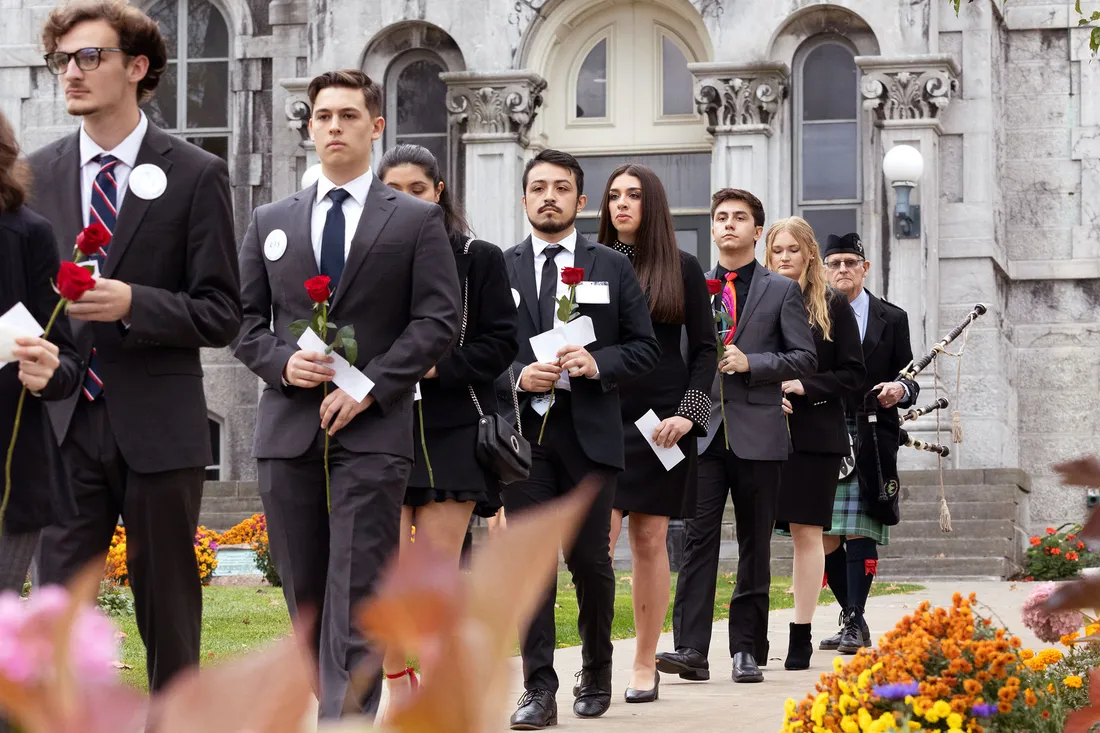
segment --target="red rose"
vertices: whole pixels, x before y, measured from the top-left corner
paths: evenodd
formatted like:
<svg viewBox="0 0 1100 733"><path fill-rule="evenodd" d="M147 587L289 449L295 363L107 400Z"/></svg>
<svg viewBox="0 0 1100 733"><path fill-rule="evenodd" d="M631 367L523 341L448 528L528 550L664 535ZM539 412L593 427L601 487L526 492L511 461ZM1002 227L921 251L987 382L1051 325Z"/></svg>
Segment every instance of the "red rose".
<svg viewBox="0 0 1100 733"><path fill-rule="evenodd" d="M311 300L316 303L325 303L331 296L330 286L331 279L327 276L320 275L306 280L304 284Z"/></svg>
<svg viewBox="0 0 1100 733"><path fill-rule="evenodd" d="M88 290L94 289L95 281L89 269L67 261L61 263L57 278L57 289L62 298L74 302L78 301Z"/></svg>
<svg viewBox="0 0 1100 733"><path fill-rule="evenodd" d="M103 225L98 222L93 222L79 233L76 239L76 245L80 252L89 257L96 255L105 246L111 241L111 234Z"/></svg>
<svg viewBox="0 0 1100 733"><path fill-rule="evenodd" d="M706 281L709 294L713 296L718 294L723 290L723 285L722 281L715 279L709 279Z"/></svg>
<svg viewBox="0 0 1100 733"><path fill-rule="evenodd" d="M583 281L584 273L584 268L566 267L561 270L561 279L563 283L568 286L573 286L578 284Z"/></svg>

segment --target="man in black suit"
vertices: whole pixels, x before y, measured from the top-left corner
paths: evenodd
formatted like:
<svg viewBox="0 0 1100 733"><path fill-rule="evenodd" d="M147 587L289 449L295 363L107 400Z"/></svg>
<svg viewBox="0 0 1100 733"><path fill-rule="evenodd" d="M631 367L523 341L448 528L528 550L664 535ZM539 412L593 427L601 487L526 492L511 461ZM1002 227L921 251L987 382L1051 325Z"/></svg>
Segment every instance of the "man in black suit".
<svg viewBox="0 0 1100 733"><path fill-rule="evenodd" d="M811 376L817 364L814 340L798 283L762 267L755 259L755 244L763 232L764 212L760 200L748 191L726 188L712 197L712 234L719 251L719 264L708 277L723 282L723 292L715 297L715 307L728 312L731 321L720 330L726 347L712 391L713 404L708 437L699 439L698 501L695 517L687 521L683 563L678 577L673 616L675 651L658 654L657 670L694 680L709 679L709 653L721 537L721 524L727 496L733 495L739 553L737 581L730 603L729 640L735 682L762 682L758 661L766 663L770 578L770 544L783 463L792 449L782 405L782 381ZM719 400L718 379L723 379L725 404Z"/></svg>
<svg viewBox="0 0 1100 733"><path fill-rule="evenodd" d="M320 715L337 718L344 709L350 675L367 657L369 649L354 625L353 608L369 595L383 563L398 547L401 506L413 459L413 405L415 384L438 362L457 336L461 298L455 262L439 206L386 188L371 170L371 145L382 135L381 87L359 70L326 72L314 78L307 89L312 108L310 128L322 164L318 182L289 198L256 209L241 249L244 319L234 354L264 381L253 446L273 554L292 616L307 608L319 613L313 644L320 664ZM361 401L331 383L326 397L320 385L333 381L332 356L299 348L289 324L311 316L313 306L303 282L323 274L331 279L329 320L338 327L353 326L359 350L353 365L374 384ZM348 708L376 710L381 686L376 684L363 700L348 700ZM330 435L331 512L327 505L324 459L325 431Z"/></svg>
<svg viewBox="0 0 1100 733"><path fill-rule="evenodd" d="M130 5L86 0L52 10L42 33L48 69L58 75L69 113L82 118L80 130L31 154L34 188L30 204L52 222L62 260L70 260L80 228L98 222L110 233L110 241L94 259L101 273L95 288L69 309L79 354L88 366L82 388L72 398L50 405L50 415L70 470L79 512L44 531L41 542L40 573L42 583L64 583L90 561L102 562L120 513L127 528L129 578L135 596L137 625L146 647L150 688L159 689L182 669L199 661L202 598L194 544L205 468L212 460L199 348L228 346L240 324L239 284L226 162L153 126L138 106L152 95L167 66L166 48L156 22Z"/></svg>
<svg viewBox="0 0 1100 733"><path fill-rule="evenodd" d="M897 407L910 407L920 394L916 381L897 377L913 358L906 311L871 294L863 285L870 266L858 234L851 233L841 237L829 235L823 255L830 284L847 295L859 326L866 372L864 383L849 395L846 410L850 419L867 411L865 397L873 391L879 432L895 437L891 440L878 440L879 455L875 457L875 442L868 440L858 441L857 465L896 465L900 422ZM850 654L865 646L871 646L871 638L863 612L877 568L877 546L889 542L889 528L868 514L865 499L869 487L863 486L858 504L853 510L844 510L842 518L835 509L832 531L844 534L824 534L827 581L843 611L841 632L820 642L820 649L834 649ZM857 479L861 486L872 478L861 470ZM878 487L872 487L870 493L877 493Z"/></svg>
<svg viewBox="0 0 1100 733"><path fill-rule="evenodd" d="M515 369L519 375L522 434L531 441L533 464L529 479L510 485L502 496L509 517L567 493L589 473L603 477L602 488L565 559L575 582L579 605L578 625L582 641L582 667L574 693L574 713L581 717L598 717L608 710L611 692L612 626L615 584L609 551L609 536L615 474L624 468L623 429L616 383L651 370L658 362L660 349L652 328L647 302L628 258L612 250L589 241L575 230L576 215L585 205L583 172L573 155L546 149L528 163L523 178L523 202L534 234L504 254L512 286L519 298L519 354ZM554 612L556 586L552 583L521 644L526 691L511 721L513 730L533 730L556 724L558 679L552 663L556 646ZM529 339L559 325L556 300L569 293L559 274L568 267L582 268L584 281L577 289L578 314L592 319L595 342L563 346L552 364L537 362ZM545 416L545 434L537 444Z"/></svg>

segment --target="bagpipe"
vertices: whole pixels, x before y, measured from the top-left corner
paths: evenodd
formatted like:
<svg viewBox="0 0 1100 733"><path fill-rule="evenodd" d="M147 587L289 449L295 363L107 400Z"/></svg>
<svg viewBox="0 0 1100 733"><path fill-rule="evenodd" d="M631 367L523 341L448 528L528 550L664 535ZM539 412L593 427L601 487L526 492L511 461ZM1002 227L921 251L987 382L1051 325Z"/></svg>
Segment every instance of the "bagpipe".
<svg viewBox="0 0 1100 733"><path fill-rule="evenodd" d="M949 402L943 397L926 406L911 408L896 420L880 420L879 389L874 389L865 394L856 415L857 425L856 471L859 475L860 487L868 515L888 526L896 525L900 520L899 494L900 486L897 464L897 448L904 446L935 453L942 457L950 456L950 447L911 438L901 427L901 423L947 407ZM946 347L963 333L965 329L979 317L987 312L986 305L978 303L964 320L920 358L909 362L898 374L897 380L912 380L941 354L946 352Z"/></svg>

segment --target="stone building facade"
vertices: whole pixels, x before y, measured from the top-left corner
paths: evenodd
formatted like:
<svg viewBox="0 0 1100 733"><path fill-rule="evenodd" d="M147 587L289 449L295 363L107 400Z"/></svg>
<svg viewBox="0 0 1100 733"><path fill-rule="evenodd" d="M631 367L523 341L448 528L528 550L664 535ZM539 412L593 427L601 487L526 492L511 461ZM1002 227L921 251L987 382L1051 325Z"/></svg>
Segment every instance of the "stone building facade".
<svg viewBox="0 0 1100 733"><path fill-rule="evenodd" d="M593 232L601 187L610 169L625 158L646 162L660 173L670 196L680 245L713 264L707 213L709 192L726 185L748 188L764 199L769 221L795 213L807 217L820 235L859 230L872 262L871 289L909 311L914 352L922 353L981 301L989 311L967 331L961 372L949 357L920 376L926 395L958 396L965 438L945 464L953 468L1022 468L1032 475L1031 521L1036 526L1081 518L1086 494L1056 486L1049 463L1095 449L1100 427L1100 73L1069 0L973 0L956 16L949 0L527 0L157 0L146 7L169 35L173 67L147 111L155 122L228 157L233 182L238 234L243 235L253 207L295 192L315 156L308 139L305 87L311 74L332 68L360 67L385 85L387 130L377 152L399 141L419 142L438 152L479 236L507 248L527 234L519 200L522 163L542 147L559 147L580 156L593 200L580 228ZM41 56L37 32L50 4L35 0L4 0L5 23L0 26L0 104L30 150L75 128ZM205 357L213 439L220 450L210 478L247 481L256 475L248 455L259 385L225 351L210 351ZM898 143L912 145L922 153L925 172L911 194L921 216L915 236L898 237L893 223L896 193L883 177L883 155ZM906 468L935 468L932 454L904 451ZM910 429L917 437L936 440L936 419L923 418Z"/></svg>

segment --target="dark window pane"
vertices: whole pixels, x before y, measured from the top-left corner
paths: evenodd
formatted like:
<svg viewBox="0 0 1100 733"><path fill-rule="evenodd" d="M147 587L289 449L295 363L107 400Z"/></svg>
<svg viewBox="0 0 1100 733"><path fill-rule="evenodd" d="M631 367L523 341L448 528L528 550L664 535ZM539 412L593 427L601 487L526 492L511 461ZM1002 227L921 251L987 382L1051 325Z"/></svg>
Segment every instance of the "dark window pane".
<svg viewBox="0 0 1100 733"><path fill-rule="evenodd" d="M228 137L219 136L217 137L191 137L185 138L190 142L219 157L228 162Z"/></svg>
<svg viewBox="0 0 1100 733"><path fill-rule="evenodd" d="M711 167L712 153L682 153L642 155L586 156L577 158L585 175L585 191L590 197L589 210L599 202L611 172L620 165L626 163L641 163L652 168L663 184L671 208L708 208L711 194Z"/></svg>
<svg viewBox="0 0 1100 733"><path fill-rule="evenodd" d="M802 200L807 201L853 199L858 197L857 174L858 146L856 122L802 124Z"/></svg>
<svg viewBox="0 0 1100 733"><path fill-rule="evenodd" d="M174 129L177 125L177 64L171 61L160 79L153 99L142 107L152 123L163 129Z"/></svg>
<svg viewBox="0 0 1100 733"><path fill-rule="evenodd" d="M188 58L225 58L229 56L229 39L227 25L220 12L206 0L188 0L187 15L187 48Z"/></svg>
<svg viewBox="0 0 1100 733"><path fill-rule="evenodd" d="M448 166L447 145L447 135L424 136L406 137L397 136L396 144L413 144L422 146L428 149L434 155L442 170L447 170ZM445 181L445 184L450 185L451 182Z"/></svg>
<svg viewBox="0 0 1100 733"><path fill-rule="evenodd" d="M211 465L206 468L205 480L220 480L221 476L221 426L217 421L208 418L208 423L212 456L212 460Z"/></svg>
<svg viewBox="0 0 1100 733"><path fill-rule="evenodd" d="M192 62L187 65L187 128L213 127L211 128L228 127L228 62Z"/></svg>
<svg viewBox="0 0 1100 733"><path fill-rule="evenodd" d="M443 70L441 66L429 60L417 60L401 71L397 81L397 126L396 131L398 135L423 133L442 133L447 131L447 113L445 102L447 89L445 83L440 80L439 75Z"/></svg>
<svg viewBox="0 0 1100 733"><path fill-rule="evenodd" d="M802 89L803 93L803 120L854 120L858 117L859 105L857 90L858 71L852 52L845 47L837 44L825 44L813 49L806 58L803 67Z"/></svg>
<svg viewBox="0 0 1100 733"><path fill-rule="evenodd" d="M158 0L145 11L159 26L166 45L169 58L176 58L178 54L178 2L174 0Z"/></svg>
<svg viewBox="0 0 1100 733"><path fill-rule="evenodd" d="M813 228L816 240L820 243L823 249L829 235L843 236L849 233L858 231L856 208L841 209L802 210L801 216L809 222Z"/></svg>
<svg viewBox="0 0 1100 733"><path fill-rule="evenodd" d="M578 75L576 97L576 117L581 118L601 118L607 116L607 40L603 39L593 47L582 64Z"/></svg>
<svg viewBox="0 0 1100 733"><path fill-rule="evenodd" d="M662 36L662 72L663 76L662 87L663 92L662 111L665 115L691 114L693 110L693 92L694 84L692 75L687 66L688 61L677 44L666 36Z"/></svg>
<svg viewBox="0 0 1100 733"><path fill-rule="evenodd" d="M695 229L675 229L675 235L678 246L681 250L698 257L699 243L699 232Z"/></svg>

